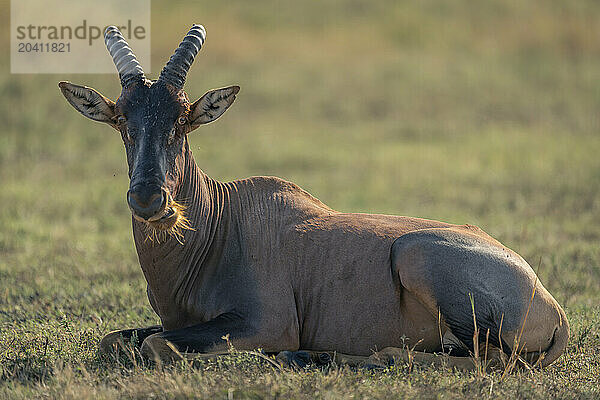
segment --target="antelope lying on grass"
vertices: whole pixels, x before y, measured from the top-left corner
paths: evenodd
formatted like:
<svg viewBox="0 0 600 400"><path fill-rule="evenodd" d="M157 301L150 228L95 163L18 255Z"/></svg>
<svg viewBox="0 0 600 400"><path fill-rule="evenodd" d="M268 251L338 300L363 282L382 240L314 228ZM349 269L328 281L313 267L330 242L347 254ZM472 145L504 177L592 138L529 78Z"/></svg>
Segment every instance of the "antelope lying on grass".
<svg viewBox="0 0 600 400"><path fill-rule="evenodd" d="M570 329L564 312L524 259L476 227L398 216L336 212L294 184L274 177L256 177L224 183L211 179L198 168L191 153L187 135L195 129L220 117L234 101L239 90L237 85L210 91L192 104L183 89L186 74L206 38L203 26L194 25L155 81L149 81L121 33L112 26L105 31L105 42L121 77L122 92L115 104L94 89L65 82L58 83L63 95L76 110L92 120L107 123L121 133L126 149L130 180L127 200L132 213L133 234L140 264L148 284L147 293L151 305L160 318L163 326L112 332L103 339L100 347L106 350L121 337L139 337L142 355L169 360L183 353L208 353L228 350L225 334L237 349L261 348L268 352L286 351L293 358L296 350L331 351L366 357L376 349L405 346L427 354L443 350L443 338L452 338L473 353L480 339L505 351L526 355L543 366L550 364L566 349Z"/></svg>

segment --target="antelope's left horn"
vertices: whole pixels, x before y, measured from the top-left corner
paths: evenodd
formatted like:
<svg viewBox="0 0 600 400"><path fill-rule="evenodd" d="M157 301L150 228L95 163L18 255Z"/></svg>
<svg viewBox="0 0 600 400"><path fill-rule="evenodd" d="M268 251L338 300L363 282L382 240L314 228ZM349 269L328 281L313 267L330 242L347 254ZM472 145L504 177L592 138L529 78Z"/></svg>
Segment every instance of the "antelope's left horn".
<svg viewBox="0 0 600 400"><path fill-rule="evenodd" d="M183 88L186 78L187 73L193 62L195 57L201 48L206 38L206 33L205 28L201 25L194 24L167 63L161 72L158 80L168 83L179 89Z"/></svg>

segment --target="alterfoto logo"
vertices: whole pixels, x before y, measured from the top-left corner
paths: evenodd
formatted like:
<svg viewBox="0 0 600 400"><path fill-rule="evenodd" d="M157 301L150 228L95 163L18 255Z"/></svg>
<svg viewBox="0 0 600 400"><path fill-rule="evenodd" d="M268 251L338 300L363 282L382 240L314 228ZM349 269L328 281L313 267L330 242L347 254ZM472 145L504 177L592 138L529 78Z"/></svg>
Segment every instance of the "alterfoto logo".
<svg viewBox="0 0 600 400"><path fill-rule="evenodd" d="M105 48L103 34L106 27L112 25L117 26L148 73L150 68L150 0L129 0L125 1L105 0L101 2L89 0L11 0L11 73L115 73L115 68Z"/></svg>

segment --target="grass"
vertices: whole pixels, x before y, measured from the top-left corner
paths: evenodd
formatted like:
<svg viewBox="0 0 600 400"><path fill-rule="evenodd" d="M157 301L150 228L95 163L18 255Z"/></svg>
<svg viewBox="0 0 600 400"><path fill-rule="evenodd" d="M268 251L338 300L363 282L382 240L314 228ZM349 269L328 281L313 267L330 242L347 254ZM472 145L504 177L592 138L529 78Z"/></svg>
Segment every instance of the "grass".
<svg viewBox="0 0 600 400"><path fill-rule="evenodd" d="M382 372L341 369L278 372L254 357L238 354L195 370L182 365L165 370L98 358L95 350L102 335L113 329L157 324L145 296L145 283L134 251L125 193L129 181L120 138L108 128L86 120L73 111L61 97L56 82L64 79L93 86L114 99L120 91L116 75L9 75L9 57L0 59L0 205L0 398L56 397L61 398L228 398L340 398L436 397L445 398L597 398L600 394L600 158L600 40L600 5L595 1L560 2L556 1L412 2L351 0L255 2L236 0L208 4L152 2L153 78L193 21L207 26L208 42L192 69L186 87L191 98L198 98L209 88L238 83L243 88L235 104L220 121L191 134L196 161L212 177L225 180L254 175L276 175L294 181L335 209L409 215L476 224L536 265L541 256L540 280L565 308L573 329L567 352L548 369L532 373L516 372L501 380L501 374L482 375L399 365ZM0 0L3 52L9 54L9 3Z"/></svg>

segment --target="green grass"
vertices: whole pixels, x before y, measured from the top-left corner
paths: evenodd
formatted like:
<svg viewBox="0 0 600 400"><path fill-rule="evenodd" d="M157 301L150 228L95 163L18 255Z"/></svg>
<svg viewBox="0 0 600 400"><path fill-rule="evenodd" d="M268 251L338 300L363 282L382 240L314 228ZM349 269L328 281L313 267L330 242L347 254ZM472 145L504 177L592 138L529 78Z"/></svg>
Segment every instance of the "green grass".
<svg viewBox="0 0 600 400"><path fill-rule="evenodd" d="M540 280L567 310L573 333L566 354L548 369L531 374L519 372L502 381L497 373L485 376L400 365L380 373L342 369L277 372L248 356L238 355L194 370L183 365L165 371L100 359L96 354L98 340L109 330L158 323L146 300L144 280L134 251L125 193L129 181L120 137L107 127L92 123L74 112L60 95L56 83L64 79L93 86L114 99L120 91L116 75L9 75L9 1L0 0L2 35L0 46L5 55L0 61L0 317L0 398L60 397L79 398L219 397L250 398L339 398L437 397L444 398L597 398L600 394L600 140L600 4L594 1L493 1L413 2L351 0L255 2L244 1L152 3L153 78L193 21L206 25L209 39L190 73L186 89L194 99L210 88L237 83L243 88L236 103L220 121L191 134L196 161L211 177L226 180L254 175L276 175L294 181L336 209L418 216L478 225L536 265L541 256Z"/></svg>

